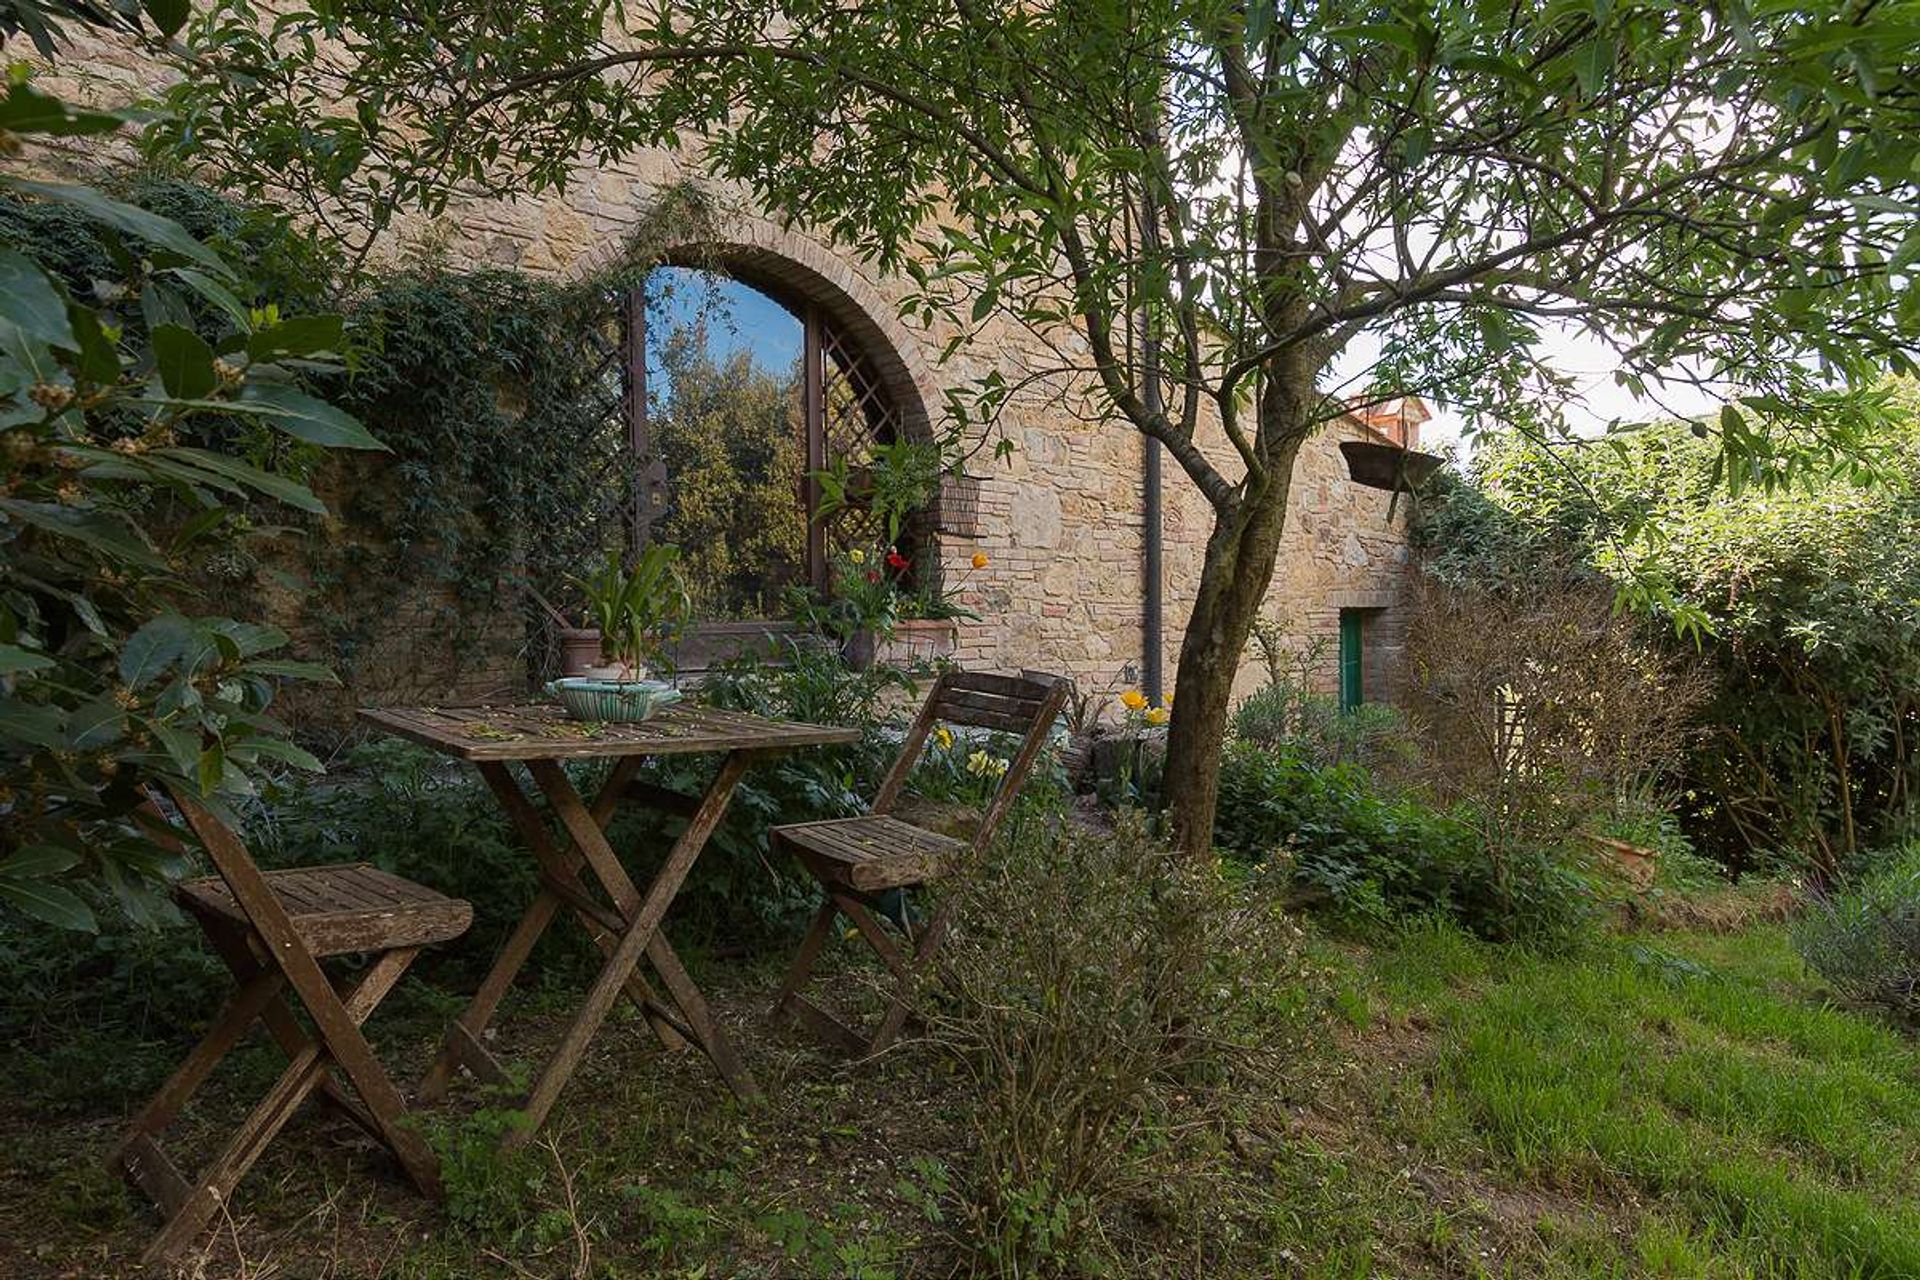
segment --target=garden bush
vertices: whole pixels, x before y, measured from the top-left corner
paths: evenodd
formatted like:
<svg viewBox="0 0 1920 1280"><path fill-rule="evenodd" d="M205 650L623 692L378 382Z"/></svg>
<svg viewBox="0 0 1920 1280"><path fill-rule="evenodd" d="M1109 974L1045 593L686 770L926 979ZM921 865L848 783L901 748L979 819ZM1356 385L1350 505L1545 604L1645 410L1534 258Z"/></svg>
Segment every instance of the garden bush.
<svg viewBox="0 0 1920 1280"><path fill-rule="evenodd" d="M1428 914L1445 915L1488 939L1552 942L1572 937L1593 917L1594 897L1586 881L1562 847L1517 845L1496 850L1485 841L1485 823L1469 804L1440 809L1414 795L1385 787L1372 773L1356 765L1320 766L1298 751L1264 749L1252 743L1231 743L1224 758L1215 845L1239 859L1280 864L1304 900L1349 925L1369 927Z"/></svg>
<svg viewBox="0 0 1920 1280"><path fill-rule="evenodd" d="M1107 833L1053 815L1011 822L983 866L957 883L957 923L931 990L923 994L932 1047L963 1080L973 1148L971 1167L960 1181L964 1230L986 1273L1007 1276L1107 1274L1106 1228L1148 1203L1160 1228L1179 1238L1182 1256L1204 1259L1221 1215L1205 1184L1217 1163L1191 1157L1222 1137L1241 1107L1269 1104L1279 1095L1282 1066L1297 1058L1310 1024L1299 929L1283 911L1266 875L1233 875L1174 853L1151 836L1143 814L1123 813Z"/></svg>
<svg viewBox="0 0 1920 1280"><path fill-rule="evenodd" d="M1920 499L1916 499L1916 394L1910 382L1889 386L1862 425L1862 458L1794 484L1759 462L1730 486L1720 483L1728 462L1711 433L1674 421L1591 447L1546 447L1518 438L1488 438L1477 455L1473 479L1423 506L1420 531L1428 574L1451 586L1529 597L1544 587L1572 585L1637 602L1646 621L1641 642L1702 660L1714 679L1679 767L1684 820L1694 844L1739 874L1777 864L1783 856L1824 877L1836 876L1859 851L1897 847L1913 827L1920 734ZM1890 482L1862 485L1863 470Z"/></svg>
<svg viewBox="0 0 1920 1280"><path fill-rule="evenodd" d="M1847 1001L1881 1007L1916 1025L1920 1025L1920 845L1912 844L1874 860L1877 867L1849 886L1838 888L1818 897L1794 929L1795 945L1806 962Z"/></svg>

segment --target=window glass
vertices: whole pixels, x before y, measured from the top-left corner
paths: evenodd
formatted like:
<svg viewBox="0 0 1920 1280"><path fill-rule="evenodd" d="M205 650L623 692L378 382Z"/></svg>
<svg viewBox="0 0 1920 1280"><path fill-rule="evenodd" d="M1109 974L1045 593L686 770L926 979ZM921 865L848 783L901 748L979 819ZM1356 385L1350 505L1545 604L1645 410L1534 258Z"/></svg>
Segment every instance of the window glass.
<svg viewBox="0 0 1920 1280"><path fill-rule="evenodd" d="M804 326L801 319L766 294L725 276L688 268L660 268L647 277L645 317L646 411L650 449L666 472L665 507L652 523L651 537L680 546L697 617L710 620L778 617L785 589L808 582L807 446L803 384Z"/></svg>

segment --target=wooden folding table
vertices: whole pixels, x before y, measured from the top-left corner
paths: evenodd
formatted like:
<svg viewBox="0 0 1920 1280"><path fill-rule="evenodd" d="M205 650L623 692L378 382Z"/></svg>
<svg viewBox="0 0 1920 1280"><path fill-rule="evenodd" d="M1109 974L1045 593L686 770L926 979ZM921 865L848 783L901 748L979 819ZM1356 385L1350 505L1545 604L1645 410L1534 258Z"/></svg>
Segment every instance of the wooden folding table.
<svg viewBox="0 0 1920 1280"><path fill-rule="evenodd" d="M525 1122L508 1137L508 1145L524 1144L541 1127L601 1023L624 991L664 1045L674 1048L690 1043L703 1051L738 1097L757 1097L758 1089L666 938L661 925L689 871L717 825L750 762L797 748L852 743L859 737L853 729L784 722L735 711L676 706L641 724L578 722L552 704L458 708L382 708L360 712L373 726L475 764L539 866L541 887L474 997L452 1027L419 1092L423 1103L442 1098L458 1066L495 1085L507 1085L509 1075L482 1043L486 1027L541 934L565 910L585 928L606 959L585 1000L524 1101ZM606 839L607 826L626 800L682 812L688 823L643 893ZM705 794L696 801L648 784L635 776L650 756L716 753L724 757ZM563 761L610 758L614 766L590 805L573 786ZM561 827L553 833L509 766L521 762ZM644 956L664 991L656 991L639 966ZM582 878L584 868L599 894Z"/></svg>

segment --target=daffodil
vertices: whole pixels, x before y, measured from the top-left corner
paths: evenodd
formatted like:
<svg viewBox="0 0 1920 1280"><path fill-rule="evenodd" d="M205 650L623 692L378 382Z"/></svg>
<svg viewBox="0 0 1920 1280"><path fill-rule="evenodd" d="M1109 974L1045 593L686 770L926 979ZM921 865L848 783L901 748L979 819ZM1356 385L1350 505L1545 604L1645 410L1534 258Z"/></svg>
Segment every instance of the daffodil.
<svg viewBox="0 0 1920 1280"><path fill-rule="evenodd" d="M950 750L954 743L954 735L949 727L941 725L935 728L933 736L941 750Z"/></svg>
<svg viewBox="0 0 1920 1280"><path fill-rule="evenodd" d="M989 564L989 557L984 551L978 551L973 554L971 561L972 567L976 570L984 569Z"/></svg>
<svg viewBox="0 0 1920 1280"><path fill-rule="evenodd" d="M1154 707L1147 709L1144 713L1144 719L1147 724L1154 726L1165 725L1170 719L1170 710L1165 707Z"/></svg>
<svg viewBox="0 0 1920 1280"><path fill-rule="evenodd" d="M848 554L851 562L856 565L861 565L865 563L866 559L866 555L864 551L858 548L850 549Z"/></svg>
<svg viewBox="0 0 1920 1280"><path fill-rule="evenodd" d="M1009 760L992 756L984 750L977 750L969 755L966 766L969 773L979 777L1002 777L1009 769Z"/></svg>
<svg viewBox="0 0 1920 1280"><path fill-rule="evenodd" d="M1129 711L1139 711L1145 708L1147 704L1147 700L1144 694L1138 689L1128 689L1120 695L1120 701Z"/></svg>

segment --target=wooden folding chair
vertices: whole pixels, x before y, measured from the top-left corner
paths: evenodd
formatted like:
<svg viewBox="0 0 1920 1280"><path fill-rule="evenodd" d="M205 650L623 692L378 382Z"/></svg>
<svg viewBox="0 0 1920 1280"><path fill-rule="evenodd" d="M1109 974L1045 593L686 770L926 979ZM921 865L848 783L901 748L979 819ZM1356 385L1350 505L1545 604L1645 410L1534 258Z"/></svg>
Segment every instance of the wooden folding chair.
<svg viewBox="0 0 1920 1280"><path fill-rule="evenodd" d="M471 923L471 906L362 863L262 872L232 829L193 797L175 789L172 799L206 851L218 875L177 885L175 899L197 919L240 986L212 1027L135 1120L109 1163L152 1197L168 1217L142 1257L149 1263L174 1257L203 1229L303 1101L317 1089L391 1152L414 1183L431 1198L440 1196L437 1161L418 1133L407 1126L407 1107L359 1029L424 946L459 937ZM194 1183L185 1178L156 1142L222 1058L234 1048L256 1019L264 1023L290 1061L281 1076ZM354 982L330 980L318 963L322 957L366 952L375 958ZM171 829L150 803L145 820L157 839L172 841ZM310 1034L282 996L289 987L313 1023ZM333 1073L338 1068L352 1092Z"/></svg>
<svg viewBox="0 0 1920 1280"><path fill-rule="evenodd" d="M986 849L1049 739L1069 691L1066 681L951 672L939 676L904 740L902 750L865 816L781 826L769 832L773 848L791 850L822 884L827 894L779 991L770 1015L799 1021L824 1039L861 1056L881 1052L897 1037L910 1012L914 977L932 958L950 925L951 899L940 902L916 940L908 913L900 912L901 932L911 955L885 930L877 915L880 894L923 885L949 875ZM932 730L940 722L1025 735L968 842L913 826L891 816ZM898 987L874 1034L866 1037L802 994L839 915L845 915L893 974Z"/></svg>

